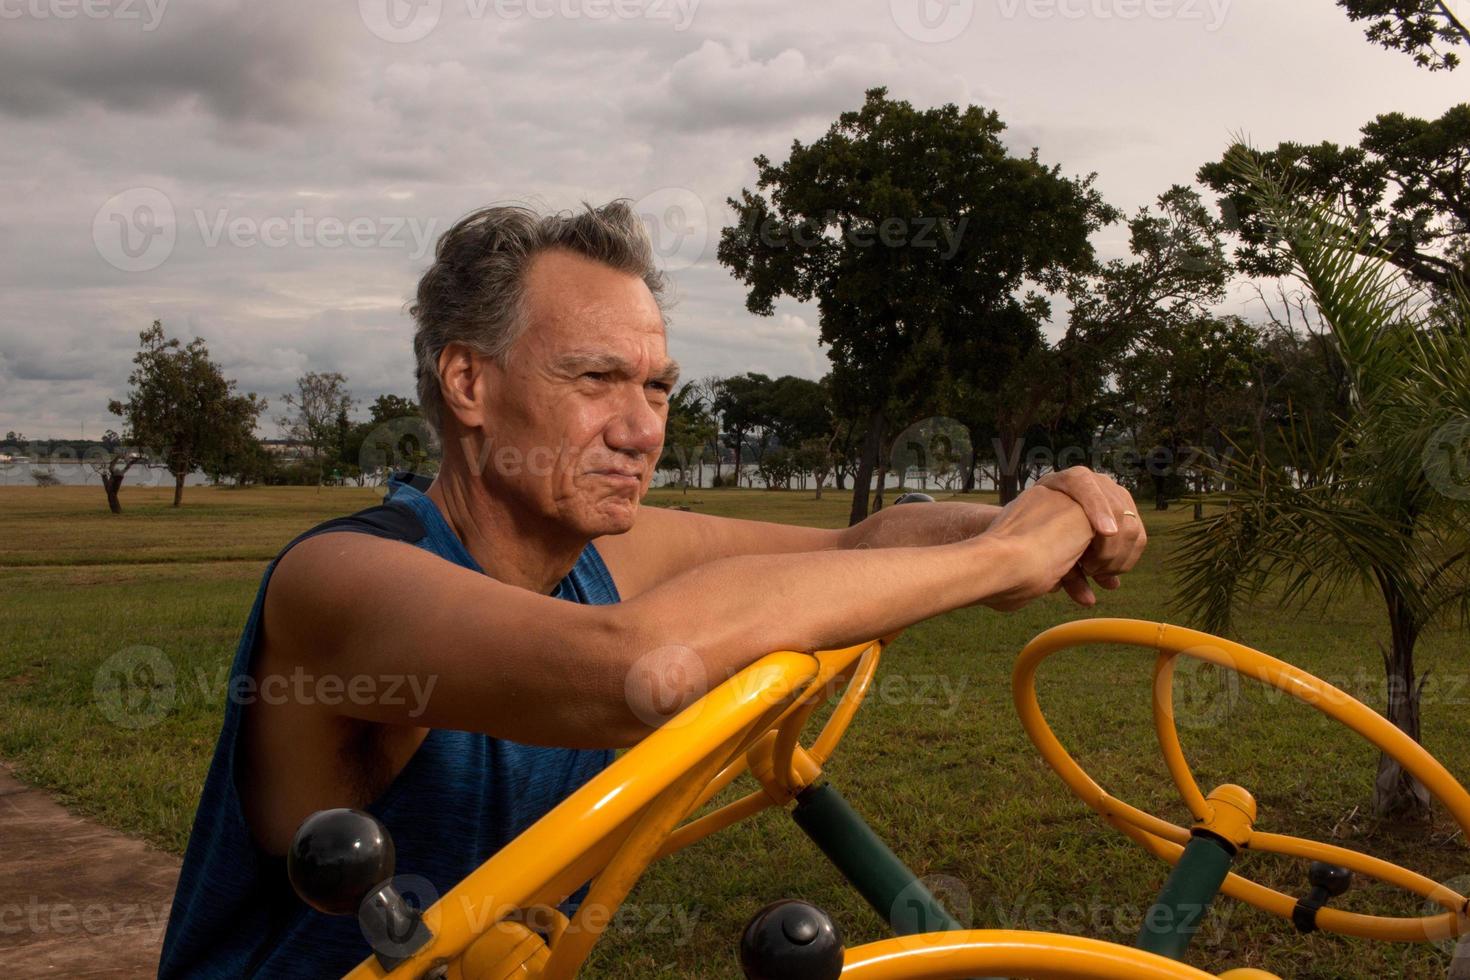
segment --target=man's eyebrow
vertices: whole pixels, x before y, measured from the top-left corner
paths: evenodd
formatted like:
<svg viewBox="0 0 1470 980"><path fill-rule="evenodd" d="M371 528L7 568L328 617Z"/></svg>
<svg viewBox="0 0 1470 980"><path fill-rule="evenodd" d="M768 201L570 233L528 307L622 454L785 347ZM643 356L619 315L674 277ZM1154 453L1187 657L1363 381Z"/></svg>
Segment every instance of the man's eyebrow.
<svg viewBox="0 0 1470 980"><path fill-rule="evenodd" d="M579 350L566 353L557 358L553 365L559 372L567 374L578 374L590 371L595 372L616 372L628 375L634 374L632 363L617 355L606 351ZM680 373L680 367L676 361L669 359L652 374L652 379L671 384L676 381Z"/></svg>

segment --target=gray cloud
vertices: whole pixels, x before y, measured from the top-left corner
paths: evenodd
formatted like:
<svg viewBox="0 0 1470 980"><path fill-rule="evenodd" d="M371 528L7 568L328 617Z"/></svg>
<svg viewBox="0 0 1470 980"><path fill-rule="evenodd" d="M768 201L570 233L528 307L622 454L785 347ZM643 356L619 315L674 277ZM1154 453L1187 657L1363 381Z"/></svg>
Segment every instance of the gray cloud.
<svg viewBox="0 0 1470 980"><path fill-rule="evenodd" d="M152 31L135 21L23 17L0 20L0 394L0 428L44 435L98 434L111 423L106 400L124 395L138 332L158 317L175 336L201 336L239 386L274 402L304 370L343 371L358 398L411 391L410 326L403 307L428 259L382 243L328 248L312 237L270 245L203 234L220 218L259 229L274 221L415 221L441 230L466 211L492 201L525 200L553 209L618 198L695 201L688 219L705 239L705 252L675 274L680 296L668 342L690 377L757 371L818 376L826 369L814 308L783 302L772 319L746 313L743 289L713 259L726 198L754 185L754 155L783 159L793 139L811 142L876 84L919 105L970 101L999 111L1011 145L1077 175L1095 171L1107 200L1130 212L1217 155L1237 130L1269 145L1282 138L1351 140L1362 122L1390 108L1435 117L1461 96L1460 80L1421 72L1401 56L1373 48L1333 5L1233 0L1215 31L1195 20L1036 16L1046 5L975 4L973 22L947 43L923 43L900 30L887 2L861 5L845 0L702 0L684 31L651 19L473 17L467 0L443 0L444 19L423 40L394 44L372 35L352 3L289 3L284 0L171 0ZM93 222L110 199L136 188L157 188L175 214L177 240L164 261L145 272L124 272L105 261ZM1118 255L1119 229L1098 235L1100 252Z"/></svg>

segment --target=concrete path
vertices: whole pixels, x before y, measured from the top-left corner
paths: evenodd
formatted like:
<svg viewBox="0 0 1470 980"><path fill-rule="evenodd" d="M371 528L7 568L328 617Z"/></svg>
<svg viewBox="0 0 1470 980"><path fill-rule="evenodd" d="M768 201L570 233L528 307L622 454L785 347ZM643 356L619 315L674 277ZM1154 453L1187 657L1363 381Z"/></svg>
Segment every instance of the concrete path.
<svg viewBox="0 0 1470 980"><path fill-rule="evenodd" d="M97 978L140 978L154 976L179 865L179 859L71 814L43 792L21 784L5 766L0 763L0 978L18 980L40 977Z"/></svg>

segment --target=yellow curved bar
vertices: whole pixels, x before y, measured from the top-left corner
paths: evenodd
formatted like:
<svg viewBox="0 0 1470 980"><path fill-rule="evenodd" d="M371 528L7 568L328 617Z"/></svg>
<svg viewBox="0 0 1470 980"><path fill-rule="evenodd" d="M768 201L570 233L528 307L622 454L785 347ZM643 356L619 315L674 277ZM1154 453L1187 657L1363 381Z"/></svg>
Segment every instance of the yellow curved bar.
<svg viewBox="0 0 1470 980"><path fill-rule="evenodd" d="M723 683L638 744L491 857L425 912L425 921L435 938L392 972L395 977L417 977L435 963L455 960L481 932L515 909L541 904L554 905L602 870L666 791L729 743L738 752L765 732L819 674L819 661L811 655L784 651L766 656ZM368 957L347 976L354 980L388 976L374 957ZM689 798L669 801L676 809L689 806Z"/></svg>
<svg viewBox="0 0 1470 980"><path fill-rule="evenodd" d="M869 690L883 650L887 644L885 640L866 645L854 674L835 709L813 744L810 754L820 764L824 764L829 758L846 731Z"/></svg>
<svg viewBox="0 0 1470 980"><path fill-rule="evenodd" d="M844 980L960 980L978 975L1000 975L1037 980L1214 980L1212 975L1172 959L1104 941L1070 935L1011 930L968 930L898 937L847 950L841 975Z"/></svg>
<svg viewBox="0 0 1470 980"><path fill-rule="evenodd" d="M1296 697L1352 729L1397 760L1448 808L1463 831L1470 836L1470 794L1424 749L1386 719L1341 690L1289 664L1240 644L1186 628L1136 620L1100 619L1073 622L1049 629L1032 640L1018 658L1013 677L1013 695L1023 726L1046 761L1076 795L1116 827L1166 861L1176 863L1190 832L1114 799L1084 772L1061 744L1044 720L1036 694L1035 673L1044 658L1069 647L1102 643L1140 646L1157 650L1154 690L1154 724L1170 775L1197 821L1209 818L1209 808L1185 760L1174 723L1172 696L1173 662L1183 654L1230 669ZM1417 918L1393 918L1326 908L1317 913L1321 929L1359 937L1393 941L1434 940L1470 931L1470 904L1464 896L1402 867L1347 849L1286 836L1253 831L1244 847L1334 863L1432 899L1447 911ZM1288 918L1298 899L1231 873L1222 886L1222 892Z"/></svg>

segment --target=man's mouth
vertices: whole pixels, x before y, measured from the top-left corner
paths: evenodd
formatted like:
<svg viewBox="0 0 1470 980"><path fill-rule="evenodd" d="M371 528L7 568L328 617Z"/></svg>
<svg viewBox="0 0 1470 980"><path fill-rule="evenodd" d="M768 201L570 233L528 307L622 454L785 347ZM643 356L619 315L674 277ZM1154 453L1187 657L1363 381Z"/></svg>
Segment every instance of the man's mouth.
<svg viewBox="0 0 1470 980"><path fill-rule="evenodd" d="M624 482L636 484L641 482L641 470L598 469L590 471L594 476L599 476L617 482Z"/></svg>

